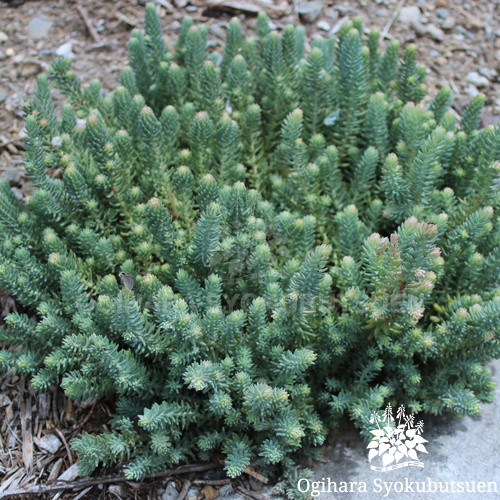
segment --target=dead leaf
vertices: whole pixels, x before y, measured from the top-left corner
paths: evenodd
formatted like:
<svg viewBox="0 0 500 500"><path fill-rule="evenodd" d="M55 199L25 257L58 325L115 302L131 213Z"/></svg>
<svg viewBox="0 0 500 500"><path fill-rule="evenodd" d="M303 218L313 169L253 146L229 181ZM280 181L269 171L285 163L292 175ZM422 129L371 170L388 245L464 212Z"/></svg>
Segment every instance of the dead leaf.
<svg viewBox="0 0 500 500"><path fill-rule="evenodd" d="M78 477L79 476L78 465L76 462L58 477L58 481L72 481Z"/></svg>
<svg viewBox="0 0 500 500"><path fill-rule="evenodd" d="M219 493L217 489L209 485L205 485L202 491L205 496L206 500L212 500L218 497Z"/></svg>
<svg viewBox="0 0 500 500"><path fill-rule="evenodd" d="M46 483L49 483L56 480L60 472L63 462L63 458L59 458L53 465Z"/></svg>

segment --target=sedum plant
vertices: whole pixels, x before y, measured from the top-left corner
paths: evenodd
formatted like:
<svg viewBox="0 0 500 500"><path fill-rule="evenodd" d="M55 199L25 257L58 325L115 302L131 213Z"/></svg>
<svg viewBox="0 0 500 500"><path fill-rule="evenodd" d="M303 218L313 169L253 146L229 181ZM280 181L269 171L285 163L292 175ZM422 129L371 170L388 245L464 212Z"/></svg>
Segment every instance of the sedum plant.
<svg viewBox="0 0 500 500"><path fill-rule="evenodd" d="M146 32L133 31L130 43L130 66L122 71L118 89L105 95L97 81L82 89L67 60L55 60L46 76L40 75L32 101L27 105L25 170L37 189L26 203L18 201L5 181L0 184L0 286L15 295L23 311L9 314L1 338L0 366L29 376L38 391L59 384L72 399L107 398L116 402L109 433L75 438L82 474L89 474L99 465L125 461L127 477L137 478L180 462L222 454L228 476L235 477L251 464L267 474L293 475L297 454L314 450L345 414L367 435L370 417L389 403L406 405L410 410L471 416L492 400L494 384L485 362L500 355L498 289L500 262L499 187L500 127L477 128L485 97L474 98L457 121L449 88L442 88L425 106L425 69L417 64L414 45L401 52L395 39L382 51L375 30L364 40L358 18L344 24L336 38L315 37L307 51L303 28L286 27L281 34L270 30L265 15L258 15L257 38L244 38L239 21L231 21L222 54L207 51L207 29L186 19L173 52L167 50L153 4L146 7ZM50 86L67 96L59 113L53 105Z"/></svg>

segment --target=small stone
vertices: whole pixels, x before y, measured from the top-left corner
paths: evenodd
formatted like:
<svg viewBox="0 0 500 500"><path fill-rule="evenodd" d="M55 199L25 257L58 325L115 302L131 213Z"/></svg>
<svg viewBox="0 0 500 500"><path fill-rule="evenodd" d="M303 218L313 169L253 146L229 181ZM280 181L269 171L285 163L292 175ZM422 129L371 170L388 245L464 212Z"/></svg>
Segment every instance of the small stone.
<svg viewBox="0 0 500 500"><path fill-rule="evenodd" d="M436 8L444 8L448 7L448 0L436 0L435 4Z"/></svg>
<svg viewBox="0 0 500 500"><path fill-rule="evenodd" d="M253 491L261 491L265 484L260 481L251 476L248 479L250 487Z"/></svg>
<svg viewBox="0 0 500 500"><path fill-rule="evenodd" d="M0 87L0 103L4 101L8 96L9 95L9 91L4 87Z"/></svg>
<svg viewBox="0 0 500 500"><path fill-rule="evenodd" d="M421 12L418 6L409 6L401 9L398 19L401 22L407 24L420 21Z"/></svg>
<svg viewBox="0 0 500 500"><path fill-rule="evenodd" d="M9 38L7 34L5 32L1 31L0 32L0 43L2 43L8 40Z"/></svg>
<svg viewBox="0 0 500 500"><path fill-rule="evenodd" d="M1 175L3 179L12 184L17 184L20 180L20 173L19 169L11 167L9 167L4 170ZM0 406L6 406L1 404L0 404Z"/></svg>
<svg viewBox="0 0 500 500"><path fill-rule="evenodd" d="M62 444L58 437L54 434L48 434L35 441L37 445L40 449L44 450L51 454L54 454L61 448Z"/></svg>
<svg viewBox="0 0 500 500"><path fill-rule="evenodd" d="M0 394L0 407L3 407L7 406L12 403L11 402L10 398L5 394Z"/></svg>
<svg viewBox="0 0 500 500"><path fill-rule="evenodd" d="M61 57L73 59L76 57L72 50L73 41L72 43L71 41L59 46L56 50L56 55L60 56Z"/></svg>
<svg viewBox="0 0 500 500"><path fill-rule="evenodd" d="M317 27L322 30L327 32L330 31L330 24L325 21L320 21L317 23Z"/></svg>
<svg viewBox="0 0 500 500"><path fill-rule="evenodd" d="M5 60L7 57L3 51L0 51L0 61Z"/></svg>
<svg viewBox="0 0 500 500"><path fill-rule="evenodd" d="M448 10L444 8L439 8L437 11L437 16L442 19L446 19L448 16Z"/></svg>
<svg viewBox="0 0 500 500"><path fill-rule="evenodd" d="M42 71L42 67L40 63L33 61L26 61L19 64L18 72L18 76L22 78L27 78L38 75Z"/></svg>
<svg viewBox="0 0 500 500"><path fill-rule="evenodd" d="M110 485L108 488L108 492L112 494L113 497L118 498L123 498L127 495L127 491L125 491L125 487L122 485Z"/></svg>
<svg viewBox="0 0 500 500"><path fill-rule="evenodd" d="M196 500L198 497L199 493L198 489L194 488L190 488L187 493L186 498L186 500Z"/></svg>
<svg viewBox="0 0 500 500"><path fill-rule="evenodd" d="M475 86L471 84L467 87L466 92L466 93L472 97L476 97L479 93L479 91L476 86Z"/></svg>
<svg viewBox="0 0 500 500"><path fill-rule="evenodd" d="M456 24L456 22L454 18L450 16L446 18L441 24L442 29L446 30L450 30L454 28Z"/></svg>
<svg viewBox="0 0 500 500"><path fill-rule="evenodd" d="M484 76L481 75L477 72L473 71L473 72L468 73L466 77L466 81L474 85L475 87L480 88L488 86L490 83L488 79Z"/></svg>
<svg viewBox="0 0 500 500"><path fill-rule="evenodd" d="M15 52L13 48L8 48L7 50L6 48L5 55L9 58L14 56L15 54Z"/></svg>
<svg viewBox="0 0 500 500"><path fill-rule="evenodd" d="M173 21L168 27L167 29L170 30L177 30L181 28L181 23L178 21Z"/></svg>
<svg viewBox="0 0 500 500"><path fill-rule="evenodd" d="M495 38L495 36L492 29L489 25L486 25L485 28L485 40L488 42L490 42L494 40Z"/></svg>
<svg viewBox="0 0 500 500"><path fill-rule="evenodd" d="M226 497L234 492L233 488L231 484L226 484L221 487L219 491L219 496L222 497Z"/></svg>
<svg viewBox="0 0 500 500"><path fill-rule="evenodd" d="M44 16L39 16L32 18L28 25L28 36L34 40L38 40L46 37L53 25L53 23L48 17Z"/></svg>
<svg viewBox="0 0 500 500"><path fill-rule="evenodd" d="M465 22L465 26L469 29L473 31L477 31L483 28L484 24L482 19L476 16L472 15L468 15L466 18Z"/></svg>
<svg viewBox="0 0 500 500"><path fill-rule="evenodd" d="M185 8L187 6L188 2L187 0L174 0L174 3L177 8Z"/></svg>
<svg viewBox="0 0 500 500"><path fill-rule="evenodd" d="M11 189L13 193L18 200L22 200L24 198L24 194L23 193L19 188L15 187L11 187ZM24 190L24 185L23 188Z"/></svg>
<svg viewBox="0 0 500 500"><path fill-rule="evenodd" d="M431 24L427 25L426 29L428 34L435 40L440 42L444 40L444 32L438 27L431 23Z"/></svg>
<svg viewBox="0 0 500 500"><path fill-rule="evenodd" d="M187 12L197 12L198 10L199 9L195 6L190 5L185 8Z"/></svg>
<svg viewBox="0 0 500 500"><path fill-rule="evenodd" d="M490 81L495 79L496 78L498 74L496 70L493 68L489 68L483 67L485 68L480 68L478 71L479 74L489 79Z"/></svg>
<svg viewBox="0 0 500 500"><path fill-rule="evenodd" d="M176 500L179 494L178 490L176 489L174 481L170 481L167 485L165 492L161 495L161 500Z"/></svg>
<svg viewBox="0 0 500 500"><path fill-rule="evenodd" d="M226 35L225 31L220 25L216 24L215 24L208 27L208 32L213 36L220 39L225 39Z"/></svg>
<svg viewBox="0 0 500 500"><path fill-rule="evenodd" d="M388 9L384 8L379 8L381 9L377 9L377 12L376 10L375 14L377 17L381 17L383 18L388 17L389 13Z"/></svg>
<svg viewBox="0 0 500 500"><path fill-rule="evenodd" d="M418 36L423 36L427 33L426 26L425 26L421 23L417 21L413 21L410 25L417 35Z"/></svg>
<svg viewBox="0 0 500 500"><path fill-rule="evenodd" d="M308 2L299 2L298 6L298 10L299 14L304 21L308 23L314 23L319 17L321 13L323 6L322 1L318 0L313 0Z"/></svg>
<svg viewBox="0 0 500 500"><path fill-rule="evenodd" d="M495 54L497 60L500 62L500 50L497 50Z"/></svg>

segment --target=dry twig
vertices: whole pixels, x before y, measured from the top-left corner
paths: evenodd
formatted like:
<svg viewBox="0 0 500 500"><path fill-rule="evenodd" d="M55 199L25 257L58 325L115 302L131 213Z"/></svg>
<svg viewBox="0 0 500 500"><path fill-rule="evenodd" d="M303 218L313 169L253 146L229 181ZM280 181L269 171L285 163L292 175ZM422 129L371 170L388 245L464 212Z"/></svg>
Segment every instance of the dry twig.
<svg viewBox="0 0 500 500"><path fill-rule="evenodd" d="M182 488L176 500L184 500L184 499L187 495L188 492L191 485L191 482L188 480L186 480L183 484Z"/></svg>
<svg viewBox="0 0 500 500"><path fill-rule="evenodd" d="M90 478L74 481L63 482L59 481L53 484L47 485L40 485L24 488L18 488L0 492L0 500L17 496L34 495L41 495L45 493L55 493L66 490L79 490L98 485L127 482L131 479L124 476L106 476L104 477ZM194 472L199 472L219 468L219 464L215 463L209 463L205 464L198 464L182 466L175 469L171 469L158 473L145 475L145 479L154 479L163 477L167 477Z"/></svg>
<svg viewBox="0 0 500 500"><path fill-rule="evenodd" d="M399 4L394 11L393 15L391 17L384 27L380 35L381 40L383 40L387 35L392 25L399 15L407 0L401 0Z"/></svg>
<svg viewBox="0 0 500 500"><path fill-rule="evenodd" d="M81 5L77 4L76 6L77 10L85 24L88 31L91 36L96 43L100 43L100 38L95 28L89 18L87 13L83 7Z"/></svg>

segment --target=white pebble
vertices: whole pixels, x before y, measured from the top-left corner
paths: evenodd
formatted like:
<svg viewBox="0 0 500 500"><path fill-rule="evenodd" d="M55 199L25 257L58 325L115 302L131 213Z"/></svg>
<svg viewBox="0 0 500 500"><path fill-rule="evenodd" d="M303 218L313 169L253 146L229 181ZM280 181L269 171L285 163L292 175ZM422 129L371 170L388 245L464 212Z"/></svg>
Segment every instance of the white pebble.
<svg viewBox="0 0 500 500"><path fill-rule="evenodd" d="M474 85L475 87L480 88L490 85L490 81L485 77L474 71L469 73L468 73L466 77L466 81Z"/></svg>
<svg viewBox="0 0 500 500"><path fill-rule="evenodd" d="M322 30L327 32L330 31L330 25L325 21L320 21L317 23L317 27Z"/></svg>

